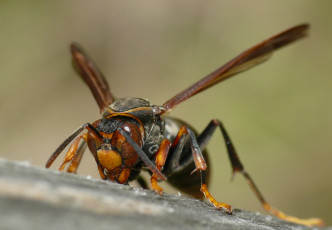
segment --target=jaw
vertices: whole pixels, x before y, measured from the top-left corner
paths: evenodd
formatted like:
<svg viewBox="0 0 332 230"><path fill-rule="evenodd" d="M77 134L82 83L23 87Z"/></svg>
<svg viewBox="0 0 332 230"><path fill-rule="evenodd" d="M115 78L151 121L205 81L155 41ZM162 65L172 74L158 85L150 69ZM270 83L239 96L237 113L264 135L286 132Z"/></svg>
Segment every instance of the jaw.
<svg viewBox="0 0 332 230"><path fill-rule="evenodd" d="M113 170L109 171L105 168L102 172L106 180L114 181L120 184L126 184L130 175L131 169L129 168L121 168L119 167Z"/></svg>

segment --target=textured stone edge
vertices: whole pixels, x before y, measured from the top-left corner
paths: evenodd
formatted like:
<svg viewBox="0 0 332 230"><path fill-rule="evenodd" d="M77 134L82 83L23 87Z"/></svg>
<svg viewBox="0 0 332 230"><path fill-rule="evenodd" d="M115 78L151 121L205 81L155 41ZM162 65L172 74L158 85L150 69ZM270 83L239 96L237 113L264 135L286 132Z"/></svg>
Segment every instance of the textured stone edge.
<svg viewBox="0 0 332 230"><path fill-rule="evenodd" d="M221 210L217 210L209 203L183 196L167 194L160 196L151 191L126 185L122 185L78 175L69 174L32 166L26 163L12 162L0 159L0 229L119 229L185 229L282 229L299 230L321 228L311 228L282 221L277 218L243 210L235 209L232 215L227 214Z"/></svg>

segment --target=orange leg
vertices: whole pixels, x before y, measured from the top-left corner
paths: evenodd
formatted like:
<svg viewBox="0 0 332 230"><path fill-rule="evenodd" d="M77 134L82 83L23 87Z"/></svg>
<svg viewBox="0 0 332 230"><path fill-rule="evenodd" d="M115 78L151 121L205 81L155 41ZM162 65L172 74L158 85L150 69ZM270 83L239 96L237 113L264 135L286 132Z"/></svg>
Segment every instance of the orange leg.
<svg viewBox="0 0 332 230"><path fill-rule="evenodd" d="M85 133L76 138L72 145L70 147L62 163L59 168L59 171L63 171L66 165L70 162L72 162L73 158L78 155L79 155L83 154L81 153L77 154L78 146L81 139L84 138L86 141L87 133ZM77 159L78 161L80 157L78 156L75 160L78 167L79 161L77 163ZM73 167L71 164L73 172L74 171L76 171L75 164Z"/></svg>
<svg viewBox="0 0 332 230"><path fill-rule="evenodd" d="M167 139L164 139L159 148L156 154L155 162L156 166L156 167L160 172L164 165L167 158L168 153L171 146L171 142ZM154 172L151 177L151 189L153 190L157 193L161 195L162 195L163 191L163 190L158 184L158 178L156 174Z"/></svg>
<svg viewBox="0 0 332 230"><path fill-rule="evenodd" d="M100 140L93 134L94 133L88 132L77 137L69 149L65 157L65 158L59 168L59 171L63 171L66 165L70 162L70 164L67 169L67 172L76 174L78 168L82 158L83 154L86 149L87 146L89 146L91 152L95 159L96 159L96 157L94 153L96 150L94 145L92 148L92 144L88 145L86 143L93 142ZM103 170L99 164L98 166L98 170L102 179L107 179L105 175L104 174ZM82 145L78 145L81 139L82 137L84 141L80 144Z"/></svg>
<svg viewBox="0 0 332 230"><path fill-rule="evenodd" d="M85 141L81 143L76 152L70 161L70 165L68 166L67 171L68 173L72 173L76 174L77 170L81 161L83 154L86 149L86 147L89 147L90 151L94 157L97 163L98 161L96 157L96 141L100 141L100 139L98 139L98 137L91 132L89 132L82 135L84 140ZM98 164L98 170L102 179L106 180L106 176L104 174L102 167ZM75 145L75 142L78 141L79 143L79 140L74 140L76 141L72 144ZM86 143L90 143L90 145L88 144ZM67 155L69 152L68 150L68 152Z"/></svg>
<svg viewBox="0 0 332 230"><path fill-rule="evenodd" d="M76 153L71 161L70 165L68 166L67 171L68 173L72 173L76 174L84 152L86 148L87 147L86 142L82 142L78 148L77 152Z"/></svg>
<svg viewBox="0 0 332 230"><path fill-rule="evenodd" d="M59 147L53 152L46 163L46 168L49 168L53 163L59 155L73 139L79 135L85 128L89 131L90 135L93 139L99 143L100 143L103 137L101 136L94 126L88 123L86 123L79 128L75 131L61 143ZM84 149L83 145L82 144L80 148L77 153L78 145L79 143L81 138L84 138L85 142L89 144L87 140L87 134L82 134L77 138L71 146L66 155L64 160L59 168L60 171L63 171L65 167L69 162L73 161L68 172L76 172L76 170L80 162ZM81 147L83 148L81 151ZM73 157L76 156L75 158Z"/></svg>

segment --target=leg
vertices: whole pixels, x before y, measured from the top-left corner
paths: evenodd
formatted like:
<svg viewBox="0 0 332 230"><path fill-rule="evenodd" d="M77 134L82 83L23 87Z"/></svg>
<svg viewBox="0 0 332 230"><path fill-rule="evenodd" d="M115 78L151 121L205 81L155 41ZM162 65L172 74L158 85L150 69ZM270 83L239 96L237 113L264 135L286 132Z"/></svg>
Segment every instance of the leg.
<svg viewBox="0 0 332 230"><path fill-rule="evenodd" d="M71 141L85 129L87 129L90 135L86 133L82 134L78 137L76 139L71 146L68 151L65 157L65 158L59 168L59 171L63 171L66 165L70 162L72 162L68 169L68 172L73 172L75 173L76 171L85 148L85 144L81 144L80 148L78 150L78 145L81 139L83 138L85 142L89 144L89 137L91 136L95 141L101 142L102 138L102 137L96 129L91 124L87 123L79 128L61 143L60 145L50 157L47 162L46 164L46 168L48 168L52 165L55 160Z"/></svg>
<svg viewBox="0 0 332 230"><path fill-rule="evenodd" d="M67 169L68 174L69 173L73 173L76 174L77 172L77 168L78 168L82 158L84 152L87 146L86 141L82 142L78 148L78 149L69 166Z"/></svg>
<svg viewBox="0 0 332 230"><path fill-rule="evenodd" d="M232 166L233 172L233 177L236 172L240 172L245 178L250 187L253 191L262 205L265 210L281 219L292 222L309 226L317 225L321 225L323 224L322 220L316 218L306 219L299 219L295 217L289 216L269 205L259 190L250 176L245 170L238 156L230 138L223 125L219 120L212 120L206 128L198 138L197 138L199 146L203 149L205 148L212 135L217 127L219 127L223 135L226 145L230 161ZM202 178L202 184L204 181Z"/></svg>
<svg viewBox="0 0 332 230"><path fill-rule="evenodd" d="M225 203L219 202L209 193L206 182L206 178L205 171L201 170L200 169L201 181L201 191L208 200L217 208L223 208L225 209L227 213L231 214L232 212L232 207L229 205Z"/></svg>
<svg viewBox="0 0 332 230"><path fill-rule="evenodd" d="M224 208L228 214L232 212L231 206L225 203L219 202L210 194L207 188L206 179L206 172L207 166L199 144L192 130L186 126L182 126L179 130L177 135L174 140L172 145L172 149L174 150L170 165L173 170L179 165L179 160L181 153L183 150L184 143L186 140L185 136L189 136L191 150L192 158L191 158L194 162L195 167L191 174L192 174L196 171L200 171L201 183L200 189L203 194L216 208Z"/></svg>
<svg viewBox="0 0 332 230"><path fill-rule="evenodd" d="M74 157L80 155L77 152L79 143L82 138L85 139L86 139L86 133L85 133L76 138L76 139L70 147L62 163L59 168L59 171L63 171L66 165L70 162L72 162L72 161ZM74 169L75 171L77 170L75 169Z"/></svg>
<svg viewBox="0 0 332 230"><path fill-rule="evenodd" d="M222 202L218 202L210 193L208 190L206 182L206 177L205 173L206 167L207 167L203 156L201 152L200 147L193 132L188 128L186 128L190 136L191 148L192 146L192 152L196 168L192 173L193 173L198 170L200 171L201 181L201 191L204 195L215 207L219 209L223 208L227 211L226 212L231 214L232 210L231 206L227 204Z"/></svg>
<svg viewBox="0 0 332 230"><path fill-rule="evenodd" d="M213 134L216 128L218 127L220 128L225 141L229 158L230 159L233 171L233 175L237 172L242 172L243 170L243 166L239 159L239 158L231 141L225 129L222 124L219 120L213 119L203 131L197 138L197 140L199 147L203 150L205 149Z"/></svg>
<svg viewBox="0 0 332 230"><path fill-rule="evenodd" d="M165 139L164 139L159 148L157 151L155 159L156 168L160 171L164 165L170 148L171 147L171 143L169 140ZM151 177L151 189L161 195L163 193L163 189L158 185L158 178L156 174L154 172Z"/></svg>

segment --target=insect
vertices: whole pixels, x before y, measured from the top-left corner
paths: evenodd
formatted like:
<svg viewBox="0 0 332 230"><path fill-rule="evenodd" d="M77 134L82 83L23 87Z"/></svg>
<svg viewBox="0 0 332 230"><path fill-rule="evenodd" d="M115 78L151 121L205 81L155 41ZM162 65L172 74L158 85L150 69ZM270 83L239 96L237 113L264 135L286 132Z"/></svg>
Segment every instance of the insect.
<svg viewBox="0 0 332 230"><path fill-rule="evenodd" d="M151 175L151 189L162 195L163 190L158 184L159 180L166 180L178 189L195 197L202 198L202 193L217 209L223 209L228 213L233 213L230 205L218 201L209 193L207 185L209 178L208 156L205 150L210 139L217 128L221 130L232 167L233 174L238 172L242 174L266 211L282 219L306 225L321 225L322 221L316 218L306 219L300 219L286 215L268 204L250 176L245 170L229 136L222 122L213 118L203 131L199 134L187 123L178 119L168 117L164 115L182 102L220 82L265 61L271 56L272 52L307 35L309 25L303 24L294 27L269 38L247 50L191 86L170 99L161 106L151 105L149 101L141 98L125 98L115 99L111 93L104 77L97 67L79 45L71 43L71 49L74 65L78 73L89 87L99 107L102 118L92 123L87 123L80 127L66 139L61 144L50 157L46 164L48 169L54 161L69 143L73 142L58 170L76 173L85 149L88 147L96 161L99 173L102 179L109 180L122 184L126 184L130 181L137 179L141 186L147 188L146 183L143 178L139 176L141 170L148 170Z"/></svg>

